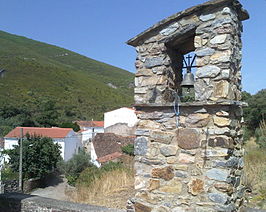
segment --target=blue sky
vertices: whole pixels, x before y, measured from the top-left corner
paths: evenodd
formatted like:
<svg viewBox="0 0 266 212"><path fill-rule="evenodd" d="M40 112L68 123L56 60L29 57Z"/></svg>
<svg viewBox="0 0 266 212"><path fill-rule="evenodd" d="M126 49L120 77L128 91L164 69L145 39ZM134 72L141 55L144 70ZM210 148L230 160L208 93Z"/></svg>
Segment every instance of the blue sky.
<svg viewBox="0 0 266 212"><path fill-rule="evenodd" d="M0 0L0 30L56 45L71 50L89 57L130 71L135 72L134 64L136 55L134 48L126 45L125 42L157 22L175 13L192 6L205 2L205 0L191 0L187 1L183 0L123 0ZM243 75L243 89L253 94L261 89L266 88L266 69L265 65L266 59L266 0L240 0L244 7L249 11L251 18L244 22L242 71Z"/></svg>

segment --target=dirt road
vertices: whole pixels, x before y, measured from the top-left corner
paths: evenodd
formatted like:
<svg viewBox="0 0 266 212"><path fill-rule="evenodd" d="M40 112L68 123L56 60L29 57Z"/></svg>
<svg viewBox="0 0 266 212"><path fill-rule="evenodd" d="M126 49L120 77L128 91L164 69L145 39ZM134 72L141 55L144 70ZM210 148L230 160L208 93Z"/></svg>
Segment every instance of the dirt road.
<svg viewBox="0 0 266 212"><path fill-rule="evenodd" d="M70 199L65 195L65 189L67 185L66 179L62 176L60 176L60 179L56 178L53 179L51 178L49 183L47 187L43 188L39 188L31 192L30 194L34 195L38 195L38 196L50 198L60 200L64 200L66 201Z"/></svg>

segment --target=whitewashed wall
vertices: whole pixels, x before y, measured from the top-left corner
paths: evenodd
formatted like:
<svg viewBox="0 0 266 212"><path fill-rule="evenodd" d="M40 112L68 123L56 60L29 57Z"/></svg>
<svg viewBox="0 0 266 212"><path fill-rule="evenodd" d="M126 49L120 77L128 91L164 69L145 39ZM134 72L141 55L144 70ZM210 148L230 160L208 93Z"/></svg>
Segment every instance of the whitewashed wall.
<svg viewBox="0 0 266 212"><path fill-rule="evenodd" d="M96 166L99 168L101 165L102 164L98 162L97 159L98 158L96 153L95 150L93 143L92 141L91 144L91 162Z"/></svg>
<svg viewBox="0 0 266 212"><path fill-rule="evenodd" d="M16 138L4 138L4 149L7 150L15 148L12 146L17 145L18 145L18 140L20 139ZM4 162L8 163L10 158L9 156L5 154L4 157Z"/></svg>
<svg viewBox="0 0 266 212"><path fill-rule="evenodd" d="M65 143L63 138L59 138L57 139L53 139L53 142L59 144L59 145L61 148L60 149L61 153L60 154L64 161L65 159Z"/></svg>
<svg viewBox="0 0 266 212"><path fill-rule="evenodd" d="M102 127L93 127L95 128L89 127L84 128L85 131L81 132L82 138L82 144L86 143L88 140L92 138L93 130L94 132L94 136L98 133L104 133L104 128Z"/></svg>
<svg viewBox="0 0 266 212"><path fill-rule="evenodd" d="M118 123L125 123L129 126L127 127L134 127L136 124L138 120L136 114L135 115L135 110L128 108L121 108L119 109L104 113L104 128L106 128L110 126L114 125Z"/></svg>

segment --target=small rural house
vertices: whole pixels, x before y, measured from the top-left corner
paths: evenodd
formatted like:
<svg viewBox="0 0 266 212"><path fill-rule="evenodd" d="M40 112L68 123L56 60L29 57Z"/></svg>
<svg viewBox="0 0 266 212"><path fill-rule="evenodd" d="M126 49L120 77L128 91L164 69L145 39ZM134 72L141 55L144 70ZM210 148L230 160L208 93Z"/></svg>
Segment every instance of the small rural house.
<svg viewBox="0 0 266 212"><path fill-rule="evenodd" d="M13 149L13 145L18 145L18 141L20 137L20 129L22 128L23 130L23 134L35 135L45 137L50 137L55 142L53 143L58 143L61 147L61 154L62 158L66 161L70 159L74 154L78 152L79 148L81 148L81 144L80 139L76 133L74 132L72 128L61 128L55 127L49 128L27 127L17 127L16 128L9 132L4 138L4 148L5 150L9 149Z"/></svg>
<svg viewBox="0 0 266 212"><path fill-rule="evenodd" d="M134 142L135 136L128 136L126 137L114 134L115 133L99 133L92 139L91 146L91 161L95 166L99 167L104 163L111 161L117 161L123 155L121 147L125 146L129 144L133 144Z"/></svg>
<svg viewBox="0 0 266 212"><path fill-rule="evenodd" d="M135 108L130 108L124 107L115 110L104 113L104 132L107 133L114 133L123 136L133 136L135 135L135 131L136 125L138 121L137 117L135 113Z"/></svg>
<svg viewBox="0 0 266 212"><path fill-rule="evenodd" d="M98 133L103 133L104 131L104 122L102 121L77 121L74 123L78 124L81 130L79 132L81 135L81 140L83 145L87 142L94 136Z"/></svg>

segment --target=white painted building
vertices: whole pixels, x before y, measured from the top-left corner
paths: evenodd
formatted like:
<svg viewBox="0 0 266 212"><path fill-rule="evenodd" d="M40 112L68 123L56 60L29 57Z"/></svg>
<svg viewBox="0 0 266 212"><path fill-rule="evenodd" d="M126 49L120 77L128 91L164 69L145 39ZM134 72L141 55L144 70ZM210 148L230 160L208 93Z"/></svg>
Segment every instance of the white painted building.
<svg viewBox="0 0 266 212"><path fill-rule="evenodd" d="M115 110L104 113L104 128L106 133L113 133L124 136L133 136L135 133L135 128L138 121L135 111L135 109L131 108L124 107Z"/></svg>
<svg viewBox="0 0 266 212"><path fill-rule="evenodd" d="M91 153L90 157L91 155L91 163L93 163L96 167L100 168L98 167L101 167L101 163L97 160L98 158L98 157L95 150L93 143L92 141L91 144L90 155Z"/></svg>
<svg viewBox="0 0 266 212"><path fill-rule="evenodd" d="M89 142L90 139L98 133L103 133L104 131L104 122L102 121L76 121L76 122L79 126L81 130L80 132L81 136L81 140L83 145L88 142Z"/></svg>
<svg viewBox="0 0 266 212"><path fill-rule="evenodd" d="M52 138L52 139L54 143L58 143L61 147L61 157L66 161L70 159L75 153L78 153L79 149L82 147L81 142L81 140L77 133L74 132L72 128L60 128L56 127L50 128L25 127L17 127L8 133L4 138L4 148L5 150L12 149L14 145L18 145L18 141L20 137L20 132L21 128L23 129L23 134L26 135L26 134ZM8 161L8 158L7 157L4 159Z"/></svg>

